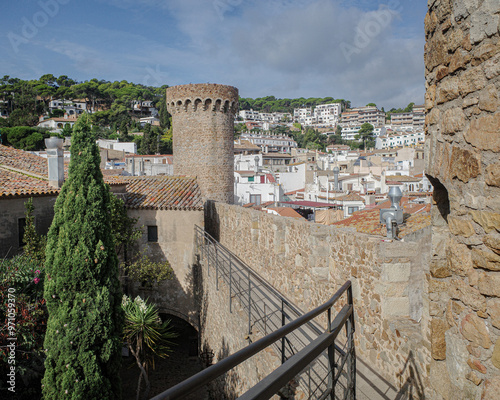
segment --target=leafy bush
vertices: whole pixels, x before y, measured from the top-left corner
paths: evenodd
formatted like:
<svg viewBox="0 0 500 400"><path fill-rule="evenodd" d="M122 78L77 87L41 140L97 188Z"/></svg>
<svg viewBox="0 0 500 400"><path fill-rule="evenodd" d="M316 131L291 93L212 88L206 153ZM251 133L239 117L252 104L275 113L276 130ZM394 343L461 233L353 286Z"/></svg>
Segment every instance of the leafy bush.
<svg viewBox="0 0 500 400"><path fill-rule="evenodd" d="M44 275L44 266L36 259L23 254L7 260L0 260L0 320L3 327L7 326L7 303L8 291L14 291L16 308L15 323L17 340L15 352L16 384L16 398L29 400L41 398L41 380L44 370L44 357L43 344L46 328L46 323L48 316L43 295ZM5 377L9 366L7 362L8 356L6 349L8 331L3 328L0 332L0 374ZM6 393L6 397L0 394L1 398L9 398L4 378L0 382L0 391Z"/></svg>

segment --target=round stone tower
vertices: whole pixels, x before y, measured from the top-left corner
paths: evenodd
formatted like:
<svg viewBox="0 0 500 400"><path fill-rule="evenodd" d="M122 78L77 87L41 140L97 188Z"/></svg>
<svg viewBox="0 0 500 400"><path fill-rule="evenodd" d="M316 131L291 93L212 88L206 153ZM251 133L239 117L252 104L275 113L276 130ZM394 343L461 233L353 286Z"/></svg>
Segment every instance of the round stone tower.
<svg viewBox="0 0 500 400"><path fill-rule="evenodd" d="M171 87L166 89L166 102L168 110L172 116L173 133L174 175L181 175L196 176L204 200L213 200L226 203L233 203L234 195L234 116L238 109L238 88L217 84L189 84Z"/></svg>

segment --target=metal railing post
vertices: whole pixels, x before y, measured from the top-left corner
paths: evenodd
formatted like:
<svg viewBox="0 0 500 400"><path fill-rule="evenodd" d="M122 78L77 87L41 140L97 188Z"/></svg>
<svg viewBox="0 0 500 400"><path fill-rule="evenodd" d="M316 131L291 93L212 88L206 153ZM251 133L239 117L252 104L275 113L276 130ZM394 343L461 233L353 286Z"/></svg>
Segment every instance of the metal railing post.
<svg viewBox="0 0 500 400"><path fill-rule="evenodd" d="M335 353L334 342L328 348L328 359L329 363L328 368L329 366L328 377L328 389L330 393L328 397L331 400L335 400L335 387L336 383L334 382L335 376ZM331 332L332 324L331 311L330 307L327 312L328 325L327 330L330 334Z"/></svg>
<svg viewBox="0 0 500 400"><path fill-rule="evenodd" d="M251 284L250 269L248 272L248 333L250 336L251 332Z"/></svg>
<svg viewBox="0 0 500 400"><path fill-rule="evenodd" d="M229 299L229 310L231 314L232 312L232 260L230 257L229 262L229 290L230 294Z"/></svg>
<svg viewBox="0 0 500 400"><path fill-rule="evenodd" d="M347 362L348 374L348 386L350 393L350 399L355 400L356 398L356 361L355 354L354 333L355 329L354 320L354 309L352 291L352 286L350 286L347 291L347 296L348 304L351 305L352 312L349 318L346 322L347 335L348 345L348 353L349 353Z"/></svg>
<svg viewBox="0 0 500 400"><path fill-rule="evenodd" d="M219 269L218 254L218 250L215 243L214 247L215 255L215 259L216 277L216 289L218 292L219 288Z"/></svg>
<svg viewBox="0 0 500 400"><path fill-rule="evenodd" d="M284 364L286 360L285 351L285 341L286 337L285 336L281 339L282 343L282 352L281 363ZM282 322L281 326L284 326L285 324L284 302L282 299L281 301L281 310Z"/></svg>

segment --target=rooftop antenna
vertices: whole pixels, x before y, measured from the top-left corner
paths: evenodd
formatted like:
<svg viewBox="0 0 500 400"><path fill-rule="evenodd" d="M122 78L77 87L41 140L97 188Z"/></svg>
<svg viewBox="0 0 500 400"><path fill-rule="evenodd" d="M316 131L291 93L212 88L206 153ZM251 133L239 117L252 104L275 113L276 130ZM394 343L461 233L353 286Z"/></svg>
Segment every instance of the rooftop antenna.
<svg viewBox="0 0 500 400"><path fill-rule="evenodd" d="M402 192L398 186L392 186L389 191L388 196L391 202L391 207L387 209L380 209L380 223L385 223L387 230L387 239L397 239L397 226L403 222L403 211L400 206L400 202L402 197Z"/></svg>

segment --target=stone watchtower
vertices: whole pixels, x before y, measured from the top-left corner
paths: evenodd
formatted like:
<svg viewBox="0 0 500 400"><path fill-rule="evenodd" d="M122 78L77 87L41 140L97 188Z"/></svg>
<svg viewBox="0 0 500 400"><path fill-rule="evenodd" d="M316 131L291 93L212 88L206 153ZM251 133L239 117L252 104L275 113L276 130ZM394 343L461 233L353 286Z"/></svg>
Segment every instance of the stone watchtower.
<svg viewBox="0 0 500 400"><path fill-rule="evenodd" d="M226 203L233 203L234 193L234 116L238 109L238 88L217 84L189 84L166 88L166 102L168 110L172 116L173 134L174 174L196 176L201 189L204 200L213 200Z"/></svg>

